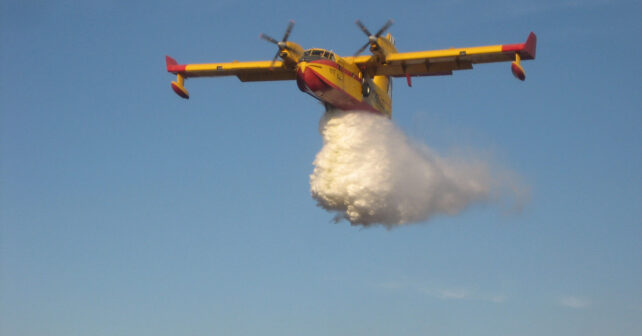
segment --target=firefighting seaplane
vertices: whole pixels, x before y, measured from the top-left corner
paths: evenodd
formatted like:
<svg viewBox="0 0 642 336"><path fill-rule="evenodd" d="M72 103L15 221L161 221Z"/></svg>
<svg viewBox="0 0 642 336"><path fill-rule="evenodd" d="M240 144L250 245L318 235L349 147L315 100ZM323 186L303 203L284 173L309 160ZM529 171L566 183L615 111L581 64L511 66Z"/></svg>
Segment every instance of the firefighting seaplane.
<svg viewBox="0 0 642 336"><path fill-rule="evenodd" d="M355 23L367 35L368 40L353 56L342 57L329 50L316 48L304 50L299 44L289 41L294 22L290 21L281 42L263 33L259 37L276 45L278 49L272 61L239 62L196 64L178 64L173 58L166 56L167 71L176 75L177 79L171 83L171 87L181 98L189 99L189 94L184 86L185 78L201 77L236 76L243 82L289 80L296 80L299 89L322 102L327 109L336 108L344 110L364 110L382 114L390 118L392 113L391 77L406 77L408 86L412 86L412 77L451 75L454 70L473 69L473 64L510 61L513 75L520 80L525 80L525 72L520 61L535 59L537 37L532 31L524 43L412 52L398 52L391 34L383 35L393 23L392 19L388 21L373 35L360 20ZM359 55L368 48L372 55Z"/></svg>

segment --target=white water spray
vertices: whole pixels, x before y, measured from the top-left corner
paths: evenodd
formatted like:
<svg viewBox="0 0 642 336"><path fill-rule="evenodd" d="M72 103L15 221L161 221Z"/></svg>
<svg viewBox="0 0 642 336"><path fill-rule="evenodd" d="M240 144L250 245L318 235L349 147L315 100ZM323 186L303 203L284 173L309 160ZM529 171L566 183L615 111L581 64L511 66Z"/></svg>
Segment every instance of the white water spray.
<svg viewBox="0 0 642 336"><path fill-rule="evenodd" d="M411 142L399 128L389 119L372 113L356 111L329 111L320 120L320 130L325 144L314 160L314 170L310 177L312 196L321 207L337 213L335 221L346 219L353 225L363 225L382 224L389 228L408 223L422 221L439 214L455 215L472 204L489 200L492 186L488 165L483 162L441 157L424 145Z"/></svg>

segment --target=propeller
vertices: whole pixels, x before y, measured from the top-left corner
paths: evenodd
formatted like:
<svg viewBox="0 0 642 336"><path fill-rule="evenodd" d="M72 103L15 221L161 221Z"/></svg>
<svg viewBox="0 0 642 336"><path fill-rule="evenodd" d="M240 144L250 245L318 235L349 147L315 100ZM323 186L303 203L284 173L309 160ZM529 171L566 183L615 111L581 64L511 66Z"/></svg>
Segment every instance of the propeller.
<svg viewBox="0 0 642 336"><path fill-rule="evenodd" d="M369 45L378 43L377 40L394 22L393 20L388 20L373 36L370 32L360 20L357 20L356 23L359 28L368 36L368 42L359 49L353 56L357 56L363 52Z"/></svg>
<svg viewBox="0 0 642 336"><path fill-rule="evenodd" d="M270 67L272 67L283 50L293 50L287 45L287 41L289 37L295 22L290 20L283 37L280 42L266 34L262 33L258 36L262 39L274 44L278 46L278 50L273 59Z"/></svg>

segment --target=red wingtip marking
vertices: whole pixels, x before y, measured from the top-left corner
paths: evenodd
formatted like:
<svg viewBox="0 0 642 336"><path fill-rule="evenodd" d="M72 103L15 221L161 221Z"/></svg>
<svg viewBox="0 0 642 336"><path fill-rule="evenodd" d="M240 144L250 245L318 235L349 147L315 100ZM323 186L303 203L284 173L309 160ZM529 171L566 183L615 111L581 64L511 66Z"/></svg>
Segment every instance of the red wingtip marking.
<svg viewBox="0 0 642 336"><path fill-rule="evenodd" d="M502 52L517 52L520 54L521 58L527 60L531 59L535 59L536 51L537 38L535 34L531 32L528 37L526 43L512 44L502 45Z"/></svg>
<svg viewBox="0 0 642 336"><path fill-rule="evenodd" d="M524 48L524 44L522 43L518 43L520 44L510 44L502 45L502 52L505 52L520 51Z"/></svg>
<svg viewBox="0 0 642 336"><path fill-rule="evenodd" d="M186 67L185 65L179 65L176 60L170 57L171 56L166 56L166 63L167 71L170 72L174 73L183 72L185 71Z"/></svg>
<svg viewBox="0 0 642 336"><path fill-rule="evenodd" d="M537 37L533 32L531 32L528 37L526 42L524 43L523 52L529 57L523 57L526 59L535 59L536 55L536 51Z"/></svg>
<svg viewBox="0 0 642 336"><path fill-rule="evenodd" d="M171 57L166 55L166 64L168 67L174 65L178 65L177 61Z"/></svg>

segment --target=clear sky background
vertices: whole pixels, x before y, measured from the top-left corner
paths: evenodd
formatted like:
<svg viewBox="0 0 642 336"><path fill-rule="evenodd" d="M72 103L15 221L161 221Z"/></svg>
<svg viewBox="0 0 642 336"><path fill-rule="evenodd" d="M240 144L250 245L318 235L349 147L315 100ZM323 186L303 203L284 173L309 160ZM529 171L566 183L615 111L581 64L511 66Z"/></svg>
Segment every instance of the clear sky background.
<svg viewBox="0 0 642 336"><path fill-rule="evenodd" d="M0 223L0 335L642 335L642 101L640 97L642 12L641 1L570 0L408 1L260 1L5 1L0 4ZM233 78L187 80L192 99L184 102L171 91L164 58L167 53L183 63L271 59L276 48L257 37L261 31L280 38L290 18L297 22L290 39L306 48L324 47L346 56L355 52L367 39L353 22L359 17L373 32L389 18L396 20L391 30L400 51L523 42L531 30L538 34L537 60L523 63L528 77L524 83L513 78L508 63L483 65L443 78L416 78L410 89L403 78L395 82L393 119L408 135L446 155L453 150L471 151L516 174L530 191L530 200L520 214L509 211L499 203L473 207L462 214L390 230L380 227L365 229L331 221L333 215L317 207L310 196L309 181L314 156L323 145L317 127L323 108L291 82L244 84Z"/></svg>

